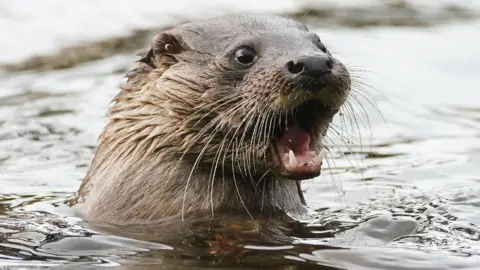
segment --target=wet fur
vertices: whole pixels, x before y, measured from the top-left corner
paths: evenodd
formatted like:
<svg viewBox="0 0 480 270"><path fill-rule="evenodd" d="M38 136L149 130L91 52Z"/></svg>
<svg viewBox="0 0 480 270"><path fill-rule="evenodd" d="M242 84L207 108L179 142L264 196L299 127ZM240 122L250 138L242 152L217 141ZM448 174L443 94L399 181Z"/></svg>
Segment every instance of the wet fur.
<svg viewBox="0 0 480 270"><path fill-rule="evenodd" d="M226 50L236 38L220 31L213 26L223 27L230 21L229 27L241 33L250 33L250 29L266 31L295 31L307 33L304 26L288 19L266 15L238 15L218 18L216 23L206 21L182 26L160 34L154 40L150 49L143 53L137 67L127 74L127 82L115 98L109 110L110 120L100 137L99 146L86 177L73 203L87 219L105 221L118 224L150 222L173 218L182 218L220 213L233 213L252 217L260 215L267 216L288 212L303 213L305 202L298 181L281 179L278 174L272 172L276 165L269 157L272 153L271 140L272 127L280 121L276 115L282 108L271 108L281 92L290 92L305 86L282 78L270 55L266 55L254 70L236 68L221 55L214 55L215 50ZM343 104L351 84L347 72L343 77L331 83L325 92L341 89L341 93L331 97L331 103ZM216 44L227 43L222 49L206 43L204 47L192 43L196 35L217 39ZM333 114L321 120L317 128L319 134L325 134ZM279 47L276 59L288 59L290 52ZM201 32L210 28L210 33Z"/></svg>

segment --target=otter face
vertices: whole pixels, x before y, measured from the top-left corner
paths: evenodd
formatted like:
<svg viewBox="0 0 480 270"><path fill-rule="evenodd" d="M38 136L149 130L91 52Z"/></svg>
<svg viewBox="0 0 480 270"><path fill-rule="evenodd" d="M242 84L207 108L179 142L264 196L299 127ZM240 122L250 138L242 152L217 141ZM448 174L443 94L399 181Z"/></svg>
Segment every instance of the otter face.
<svg viewBox="0 0 480 270"><path fill-rule="evenodd" d="M325 152L322 141L333 117L348 98L351 82L349 73L344 65L333 57L317 35L309 31L304 25L286 18L269 15L253 15L231 15L180 26L160 35L155 39L152 51L142 60L162 72L157 82L158 95L163 97L162 105L183 132L175 143L179 154L192 160L192 165L205 164L213 171L219 170L248 177L272 174L286 179L301 180L319 176Z"/></svg>

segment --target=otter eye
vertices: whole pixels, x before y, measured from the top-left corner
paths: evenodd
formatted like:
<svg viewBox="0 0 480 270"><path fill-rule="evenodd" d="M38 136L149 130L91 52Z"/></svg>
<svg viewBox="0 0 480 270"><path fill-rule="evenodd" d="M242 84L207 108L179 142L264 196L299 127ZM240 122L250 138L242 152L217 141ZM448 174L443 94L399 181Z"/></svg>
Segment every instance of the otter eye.
<svg viewBox="0 0 480 270"><path fill-rule="evenodd" d="M242 64L248 64L252 63L255 59L255 53L252 48L247 47L243 47L243 48L238 49L235 54L235 57L238 62Z"/></svg>
<svg viewBox="0 0 480 270"><path fill-rule="evenodd" d="M327 53L327 51L326 46L322 43L320 39L318 39L317 44L317 46L322 52Z"/></svg>

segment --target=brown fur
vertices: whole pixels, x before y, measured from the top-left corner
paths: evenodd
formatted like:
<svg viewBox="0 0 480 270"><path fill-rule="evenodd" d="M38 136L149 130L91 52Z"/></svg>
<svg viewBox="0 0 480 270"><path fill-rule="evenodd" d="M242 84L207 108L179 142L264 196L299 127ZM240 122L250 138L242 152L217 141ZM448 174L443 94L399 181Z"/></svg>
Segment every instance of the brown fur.
<svg viewBox="0 0 480 270"><path fill-rule="evenodd" d="M233 212L252 216L304 211L304 202L298 181L282 179L271 142L274 126L282 121L277 114L288 109L291 104L281 103L282 97L308 89L309 85L284 77L281 68L286 61L297 54L319 51L306 39L312 36L303 25L287 19L268 15L230 15L209 20L183 25L158 35L153 41L152 48L143 54L137 68L127 74L127 81L109 109L110 120L100 137L99 147L86 177L72 205L76 205L87 219L119 223L136 223L162 220L170 218ZM345 68L337 61L338 74L330 77L323 87L323 91L315 97L337 109L345 102L350 86L350 78ZM244 35L268 48L251 68L240 67L229 61L228 50L241 40ZM316 128L321 137L325 134L333 114L318 115ZM292 36L299 39L291 42ZM264 32L271 36L263 37Z"/></svg>

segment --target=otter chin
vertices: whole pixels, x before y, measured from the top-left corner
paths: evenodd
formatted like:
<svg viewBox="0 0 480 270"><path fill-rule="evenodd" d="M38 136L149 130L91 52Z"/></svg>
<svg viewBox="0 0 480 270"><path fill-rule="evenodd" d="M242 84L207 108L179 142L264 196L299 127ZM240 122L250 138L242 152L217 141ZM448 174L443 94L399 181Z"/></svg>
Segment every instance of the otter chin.
<svg viewBox="0 0 480 270"><path fill-rule="evenodd" d="M98 147L85 179L71 203L86 219L122 224L141 223L168 219L225 214L269 217L279 213L301 213L305 211L305 201L300 188L301 181L319 176L326 151L324 141L331 121L349 97L351 83L350 75L346 67L330 53L318 34L309 31L305 25L287 18L264 14L232 14L180 25L155 36L147 49L142 52L136 68L127 73L127 80L109 107L109 121L100 136Z"/></svg>

